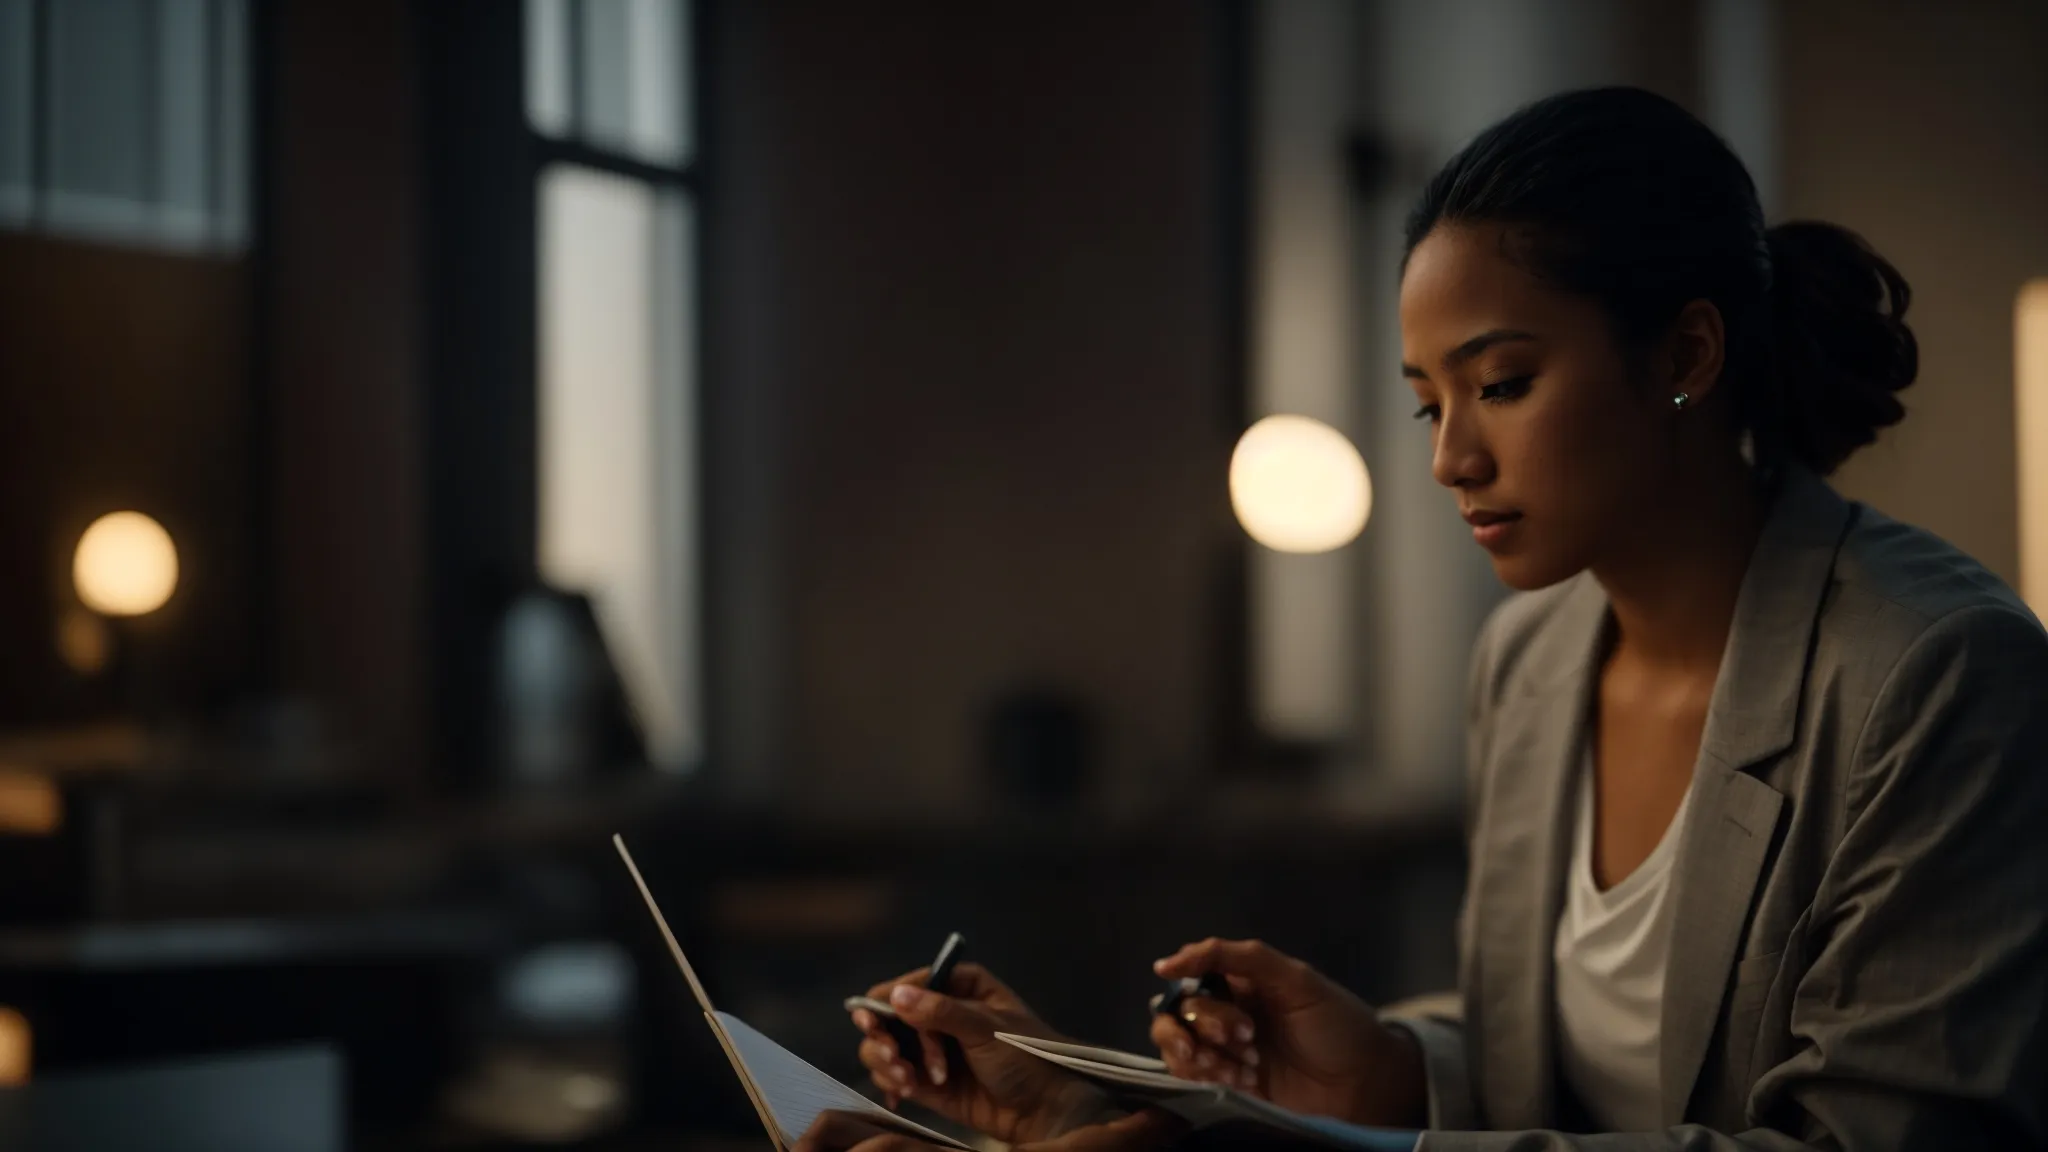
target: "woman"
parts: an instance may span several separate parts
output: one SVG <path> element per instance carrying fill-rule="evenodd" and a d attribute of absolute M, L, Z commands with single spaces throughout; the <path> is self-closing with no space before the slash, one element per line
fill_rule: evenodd
<path fill-rule="evenodd" d="M 1904 279 L 1851 233 L 1823 223 L 1764 227 L 1751 179 L 1719 138 L 1674 104 L 1641 91 L 1605 88 L 1539 101 L 1483 133 L 1430 182 L 1410 221 L 1401 286 L 1402 366 L 1434 445 L 1433 468 L 1514 596 L 1492 615 L 1477 646 L 1470 689 L 1470 879 L 1460 924 L 1460 1012 L 1455 1019 L 1379 1015 L 1311 970 L 1256 943 L 1202 942 L 1159 962 L 1162 976 L 1228 973 L 1244 1008 L 1200 1002 L 1191 1029 L 1161 1018 L 1153 1035 L 1178 1073 L 1245 1086 L 1289 1107 L 1375 1124 L 1428 1125 L 1423 1149 L 2004 1149 L 2048 1146 L 2048 862 L 2041 836 L 2048 810 L 2048 637 L 2007 586 L 1938 538 L 1841 499 L 1820 479 L 1904 414 L 1896 395 L 1917 372 Z M 917 1024 L 963 1037 L 968 1068 L 909 1072 L 870 1018 L 861 1054 L 881 1085 L 1008 1139 L 1127 1149 L 1166 1138 L 1157 1120 L 1100 1126 L 1101 1103 L 981 1042 L 992 1028 L 1045 1028 L 993 979 L 980 972 L 960 999 L 896 990 Z"/>

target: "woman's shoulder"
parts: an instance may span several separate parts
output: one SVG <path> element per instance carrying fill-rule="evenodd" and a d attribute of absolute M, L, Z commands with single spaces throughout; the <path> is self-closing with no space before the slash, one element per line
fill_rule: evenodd
<path fill-rule="evenodd" d="M 2048 652 L 2048 634 L 2015 590 L 1980 562 L 1931 531 L 1893 519 L 1867 506 L 1858 505 L 1856 517 L 1841 543 L 1829 592 L 1817 623 L 1817 660 L 1860 665 L 1874 672 L 1887 672 L 1913 652 L 1931 647 L 1959 650 L 1987 644 Z"/>
<path fill-rule="evenodd" d="M 1804 694 L 1819 716 L 1831 717 L 1867 768 L 1880 769 L 1889 750 L 1935 746 L 1963 732 L 1982 743 L 2039 745 L 2048 732 L 2039 728 L 2041 686 L 2048 683 L 2048 633 L 2012 588 L 1978 561 L 1934 533 L 1860 505 L 1838 549 L 1832 579 L 1815 623 Z"/>

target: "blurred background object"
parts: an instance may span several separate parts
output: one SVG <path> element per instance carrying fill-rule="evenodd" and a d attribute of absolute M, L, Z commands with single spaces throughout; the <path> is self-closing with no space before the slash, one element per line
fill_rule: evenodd
<path fill-rule="evenodd" d="M 954 929 L 1050 1017 L 1093 1040 L 1141 1044 L 1150 956 L 1208 933 L 1265 936 L 1379 1000 L 1442 989 L 1454 978 L 1466 653 L 1501 590 L 1439 489 L 1396 371 L 1399 221 L 1424 179 L 1472 133 L 1525 100 L 1584 84 L 1639 83 L 1692 107 L 1736 145 L 1774 217 L 1824 216 L 1863 231 L 1913 282 L 1925 382 L 1904 397 L 1914 416 L 1844 472 L 1845 491 L 1949 537 L 2040 600 L 2048 517 L 2041 288 L 2048 255 L 2048 9 L 2032 0 L 1126 0 L 1033 6 L 681 0 L 0 0 L 0 876 L 0 1083 L 134 1085 L 157 1070 L 315 1047 L 338 1067 L 339 1136 L 348 1148 L 761 1146 L 760 1133 L 604 843 L 624 831 L 724 1005 L 830 1071 L 857 1075 L 840 998 L 921 962 Z"/>

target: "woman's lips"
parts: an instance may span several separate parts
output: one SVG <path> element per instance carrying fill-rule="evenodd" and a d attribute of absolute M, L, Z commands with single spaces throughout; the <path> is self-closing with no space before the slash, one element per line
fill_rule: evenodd
<path fill-rule="evenodd" d="M 1522 519 L 1521 513 L 1476 510 L 1465 512 L 1464 517 L 1471 525 L 1475 543 L 1490 551 L 1499 549 L 1509 540 Z"/>

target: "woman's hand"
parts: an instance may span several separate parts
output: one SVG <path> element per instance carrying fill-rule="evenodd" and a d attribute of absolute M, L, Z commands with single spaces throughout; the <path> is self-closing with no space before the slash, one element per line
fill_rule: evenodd
<path fill-rule="evenodd" d="M 1366 1124 L 1419 1127 L 1426 1123 L 1427 1097 L 1420 1052 L 1406 1034 L 1383 1025 L 1368 1005 L 1306 964 L 1256 941 L 1226 941 L 1213 938 L 1186 946 L 1153 966 L 1160 976 L 1175 979 L 1219 973 L 1229 981 L 1233 1002 L 1191 996 L 1181 1003 L 1182 1019 L 1155 1016 L 1151 1035 L 1175 1076 L 1236 1086 L 1292 1110 Z"/>
<path fill-rule="evenodd" d="M 1102 1094 L 1054 1066 L 993 1038 L 998 1031 L 1044 1038 L 1059 1038 L 1005 985 L 978 964 L 961 964 L 954 970 L 946 996 L 924 990 L 925 969 L 874 986 L 868 996 L 889 1003 L 904 1022 L 918 1029 L 925 1067 L 912 1068 L 873 1012 L 857 1009 L 852 1018 L 865 1035 L 858 1054 L 893 1110 L 901 1099 L 910 1099 L 954 1121 L 1011 1144 L 1050 1139 L 1100 1114 L 1104 1101 Z M 942 1035 L 958 1041 L 966 1068 L 948 1067 Z"/>
<path fill-rule="evenodd" d="M 1012 1152 L 1153 1152 L 1166 1146 L 1186 1126 L 1166 1113 L 1146 1110 L 1103 1123 L 1080 1127 L 1051 1140 L 1015 1145 Z M 849 1112 L 823 1112 L 791 1152 L 939 1152 L 939 1146 L 875 1124 Z"/>

